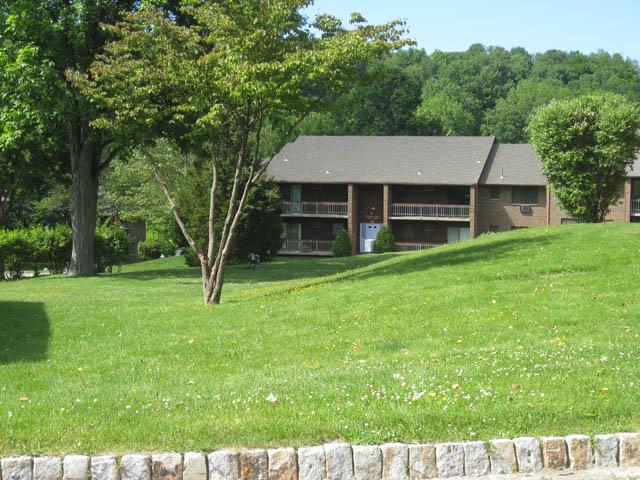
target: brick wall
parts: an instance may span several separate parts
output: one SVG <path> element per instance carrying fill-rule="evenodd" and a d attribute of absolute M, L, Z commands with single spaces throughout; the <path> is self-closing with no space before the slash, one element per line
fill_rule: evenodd
<path fill-rule="evenodd" d="M 620 187 L 619 193 L 620 195 L 620 200 L 611 206 L 609 213 L 606 217 L 607 221 L 620 222 L 630 222 L 631 180 L 626 180 Z M 554 225 L 561 224 L 563 219 L 570 219 L 571 217 L 561 206 L 556 196 L 551 191 L 549 194 L 550 201 L 549 216 L 549 224 Z"/>
<path fill-rule="evenodd" d="M 531 205 L 531 213 L 521 213 L 520 205 L 512 203 L 512 186 L 500 186 L 499 198 L 493 201 L 490 197 L 491 186 L 483 185 L 478 187 L 477 212 L 477 219 L 478 225 L 476 229 L 477 234 L 488 232 L 492 226 L 498 227 L 499 231 L 503 231 L 510 230 L 514 227 L 530 227 L 546 225 L 547 221 L 547 197 L 545 187 L 538 187 L 538 205 Z"/>

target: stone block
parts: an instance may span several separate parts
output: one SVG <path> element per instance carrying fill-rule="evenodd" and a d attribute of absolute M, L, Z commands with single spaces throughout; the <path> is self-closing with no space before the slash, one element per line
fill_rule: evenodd
<path fill-rule="evenodd" d="M 240 458 L 240 479 L 245 480 L 268 480 L 268 458 L 266 450 L 259 449 L 240 450 L 239 460 Z"/>
<path fill-rule="evenodd" d="M 181 480 L 183 476 L 182 455 L 178 453 L 161 453 L 152 455 L 151 460 L 151 476 L 152 480 Z"/>
<path fill-rule="evenodd" d="M 303 447 L 298 449 L 298 472 L 299 480 L 326 480 L 325 453 L 324 448 L 320 446 L 314 447 Z"/>
<path fill-rule="evenodd" d="M 462 476 L 464 475 L 464 450 L 462 444 L 458 443 L 445 443 L 436 445 L 436 463 L 439 477 L 445 478 L 449 477 Z"/>
<path fill-rule="evenodd" d="M 298 480 L 297 457 L 295 449 L 291 448 L 268 449 L 268 458 L 269 470 L 268 474 L 269 480 Z"/>
<path fill-rule="evenodd" d="M 136 454 L 122 455 L 120 467 L 120 480 L 150 480 L 151 469 L 150 468 L 150 457 L 145 455 Z"/>
<path fill-rule="evenodd" d="M 518 472 L 518 467 L 514 443 L 509 439 L 497 439 L 489 442 L 491 468 L 491 472 L 495 474 L 510 474 Z"/>
<path fill-rule="evenodd" d="M 5 458 L 0 461 L 1 475 L 2 480 L 32 480 L 33 469 L 32 464 L 32 458 L 27 456 L 21 456 L 19 457 L 15 457 Z"/>
<path fill-rule="evenodd" d="M 237 480 L 240 478 L 239 453 L 231 450 L 220 450 L 210 453 L 208 456 L 209 480 Z"/>
<path fill-rule="evenodd" d="M 409 476 L 411 480 L 421 480 L 435 478 L 437 477 L 436 450 L 434 445 L 426 444 L 421 445 L 409 445 Z"/>
<path fill-rule="evenodd" d="M 326 461 L 326 476 L 328 480 L 352 480 L 353 476 L 353 459 L 351 447 L 349 444 L 343 443 L 331 443 L 324 446 Z"/>
<path fill-rule="evenodd" d="M 183 467 L 183 480 L 207 480 L 207 462 L 205 454 L 200 452 L 188 452 L 184 454 Z"/>
<path fill-rule="evenodd" d="M 382 460 L 382 480 L 401 480 L 408 477 L 408 469 L 409 459 L 408 446 L 400 443 L 388 443 L 381 446 Z"/>
<path fill-rule="evenodd" d="M 480 476 L 490 473 L 491 467 L 489 456 L 485 443 L 480 441 L 468 442 L 463 444 L 464 454 L 465 475 L 470 476 Z"/>
<path fill-rule="evenodd" d="M 58 457 L 33 457 L 33 480 L 61 480 L 62 476 L 62 460 Z"/>
<path fill-rule="evenodd" d="M 63 480 L 88 480 L 89 474 L 89 464 L 90 460 L 88 456 L 80 455 L 68 455 L 64 457 L 63 464 Z"/>
<path fill-rule="evenodd" d="M 618 466 L 618 438 L 614 435 L 596 435 L 594 445 L 594 454 L 596 467 L 601 468 L 613 468 Z"/>
<path fill-rule="evenodd" d="M 593 462 L 592 450 L 591 445 L 591 441 L 589 437 L 585 435 L 570 435 L 565 438 L 567 446 L 570 468 L 574 470 L 585 470 L 591 467 Z"/>
<path fill-rule="evenodd" d="M 103 455 L 91 457 L 91 480 L 118 480 L 118 472 L 117 461 L 115 455 Z"/>
<path fill-rule="evenodd" d="M 640 433 L 618 433 L 619 447 L 619 461 L 620 467 L 640 467 Z"/>
<path fill-rule="evenodd" d="M 539 472 L 543 467 L 542 455 L 539 441 L 534 437 L 520 437 L 513 440 L 515 448 L 519 471 L 523 473 Z"/>
<path fill-rule="evenodd" d="M 354 468 L 354 476 L 356 480 L 379 480 L 382 476 L 382 453 L 379 446 L 366 446 L 352 445 Z"/>
<path fill-rule="evenodd" d="M 564 437 L 544 437 L 542 440 L 543 463 L 545 468 L 556 470 L 562 470 L 568 468 L 569 463 L 567 447 Z"/>

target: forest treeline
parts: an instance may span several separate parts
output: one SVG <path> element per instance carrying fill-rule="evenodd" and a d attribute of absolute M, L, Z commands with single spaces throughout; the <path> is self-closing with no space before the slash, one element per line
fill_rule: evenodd
<path fill-rule="evenodd" d="M 519 143 L 527 141 L 526 125 L 532 111 L 554 99 L 570 98 L 581 94 L 606 91 L 622 94 L 635 101 L 640 100 L 640 72 L 637 61 L 603 51 L 590 54 L 553 50 L 537 54 L 528 53 L 524 48 L 506 49 L 475 44 L 465 51 L 459 52 L 436 51 L 430 54 L 420 49 L 405 49 L 366 67 L 360 82 L 347 93 L 336 98 L 330 111 L 312 115 L 299 127 L 300 134 L 335 135 L 495 135 L 501 143 Z"/>

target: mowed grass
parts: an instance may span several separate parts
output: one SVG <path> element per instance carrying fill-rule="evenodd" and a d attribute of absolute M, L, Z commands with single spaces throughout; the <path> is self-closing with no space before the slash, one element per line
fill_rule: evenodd
<path fill-rule="evenodd" d="M 0 454 L 39 453 L 212 450 L 221 447 L 303 445 L 338 439 L 364 443 L 484 439 L 507 436 L 610 432 L 640 429 L 640 225 L 607 224 L 534 229 L 499 234 L 419 253 L 355 257 L 346 259 L 279 259 L 253 270 L 240 265 L 229 268 L 223 306 L 202 307 L 198 270 L 185 268 L 179 257 L 125 267 L 121 272 L 89 279 L 53 277 L 0 284 Z"/>

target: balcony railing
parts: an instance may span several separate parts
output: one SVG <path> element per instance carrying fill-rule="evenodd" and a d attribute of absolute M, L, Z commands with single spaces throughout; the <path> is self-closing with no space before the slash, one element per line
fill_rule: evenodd
<path fill-rule="evenodd" d="M 400 252 L 413 251 L 425 250 L 437 247 L 441 245 L 437 243 L 429 243 L 407 242 L 396 242 L 396 250 Z"/>
<path fill-rule="evenodd" d="M 466 205 L 429 204 L 401 204 L 395 203 L 391 205 L 391 217 L 415 218 L 452 219 L 469 219 L 470 215 L 470 206 Z"/>
<path fill-rule="evenodd" d="M 640 215 L 640 198 L 635 198 L 631 199 L 631 214 L 634 215 Z"/>
<path fill-rule="evenodd" d="M 284 241 L 279 253 L 284 254 L 313 255 L 332 255 L 332 241 L 324 240 L 284 240 Z"/>
<path fill-rule="evenodd" d="M 347 216 L 347 202 L 295 202 L 285 201 L 283 205 L 283 215 L 290 215 L 329 216 Z"/>

